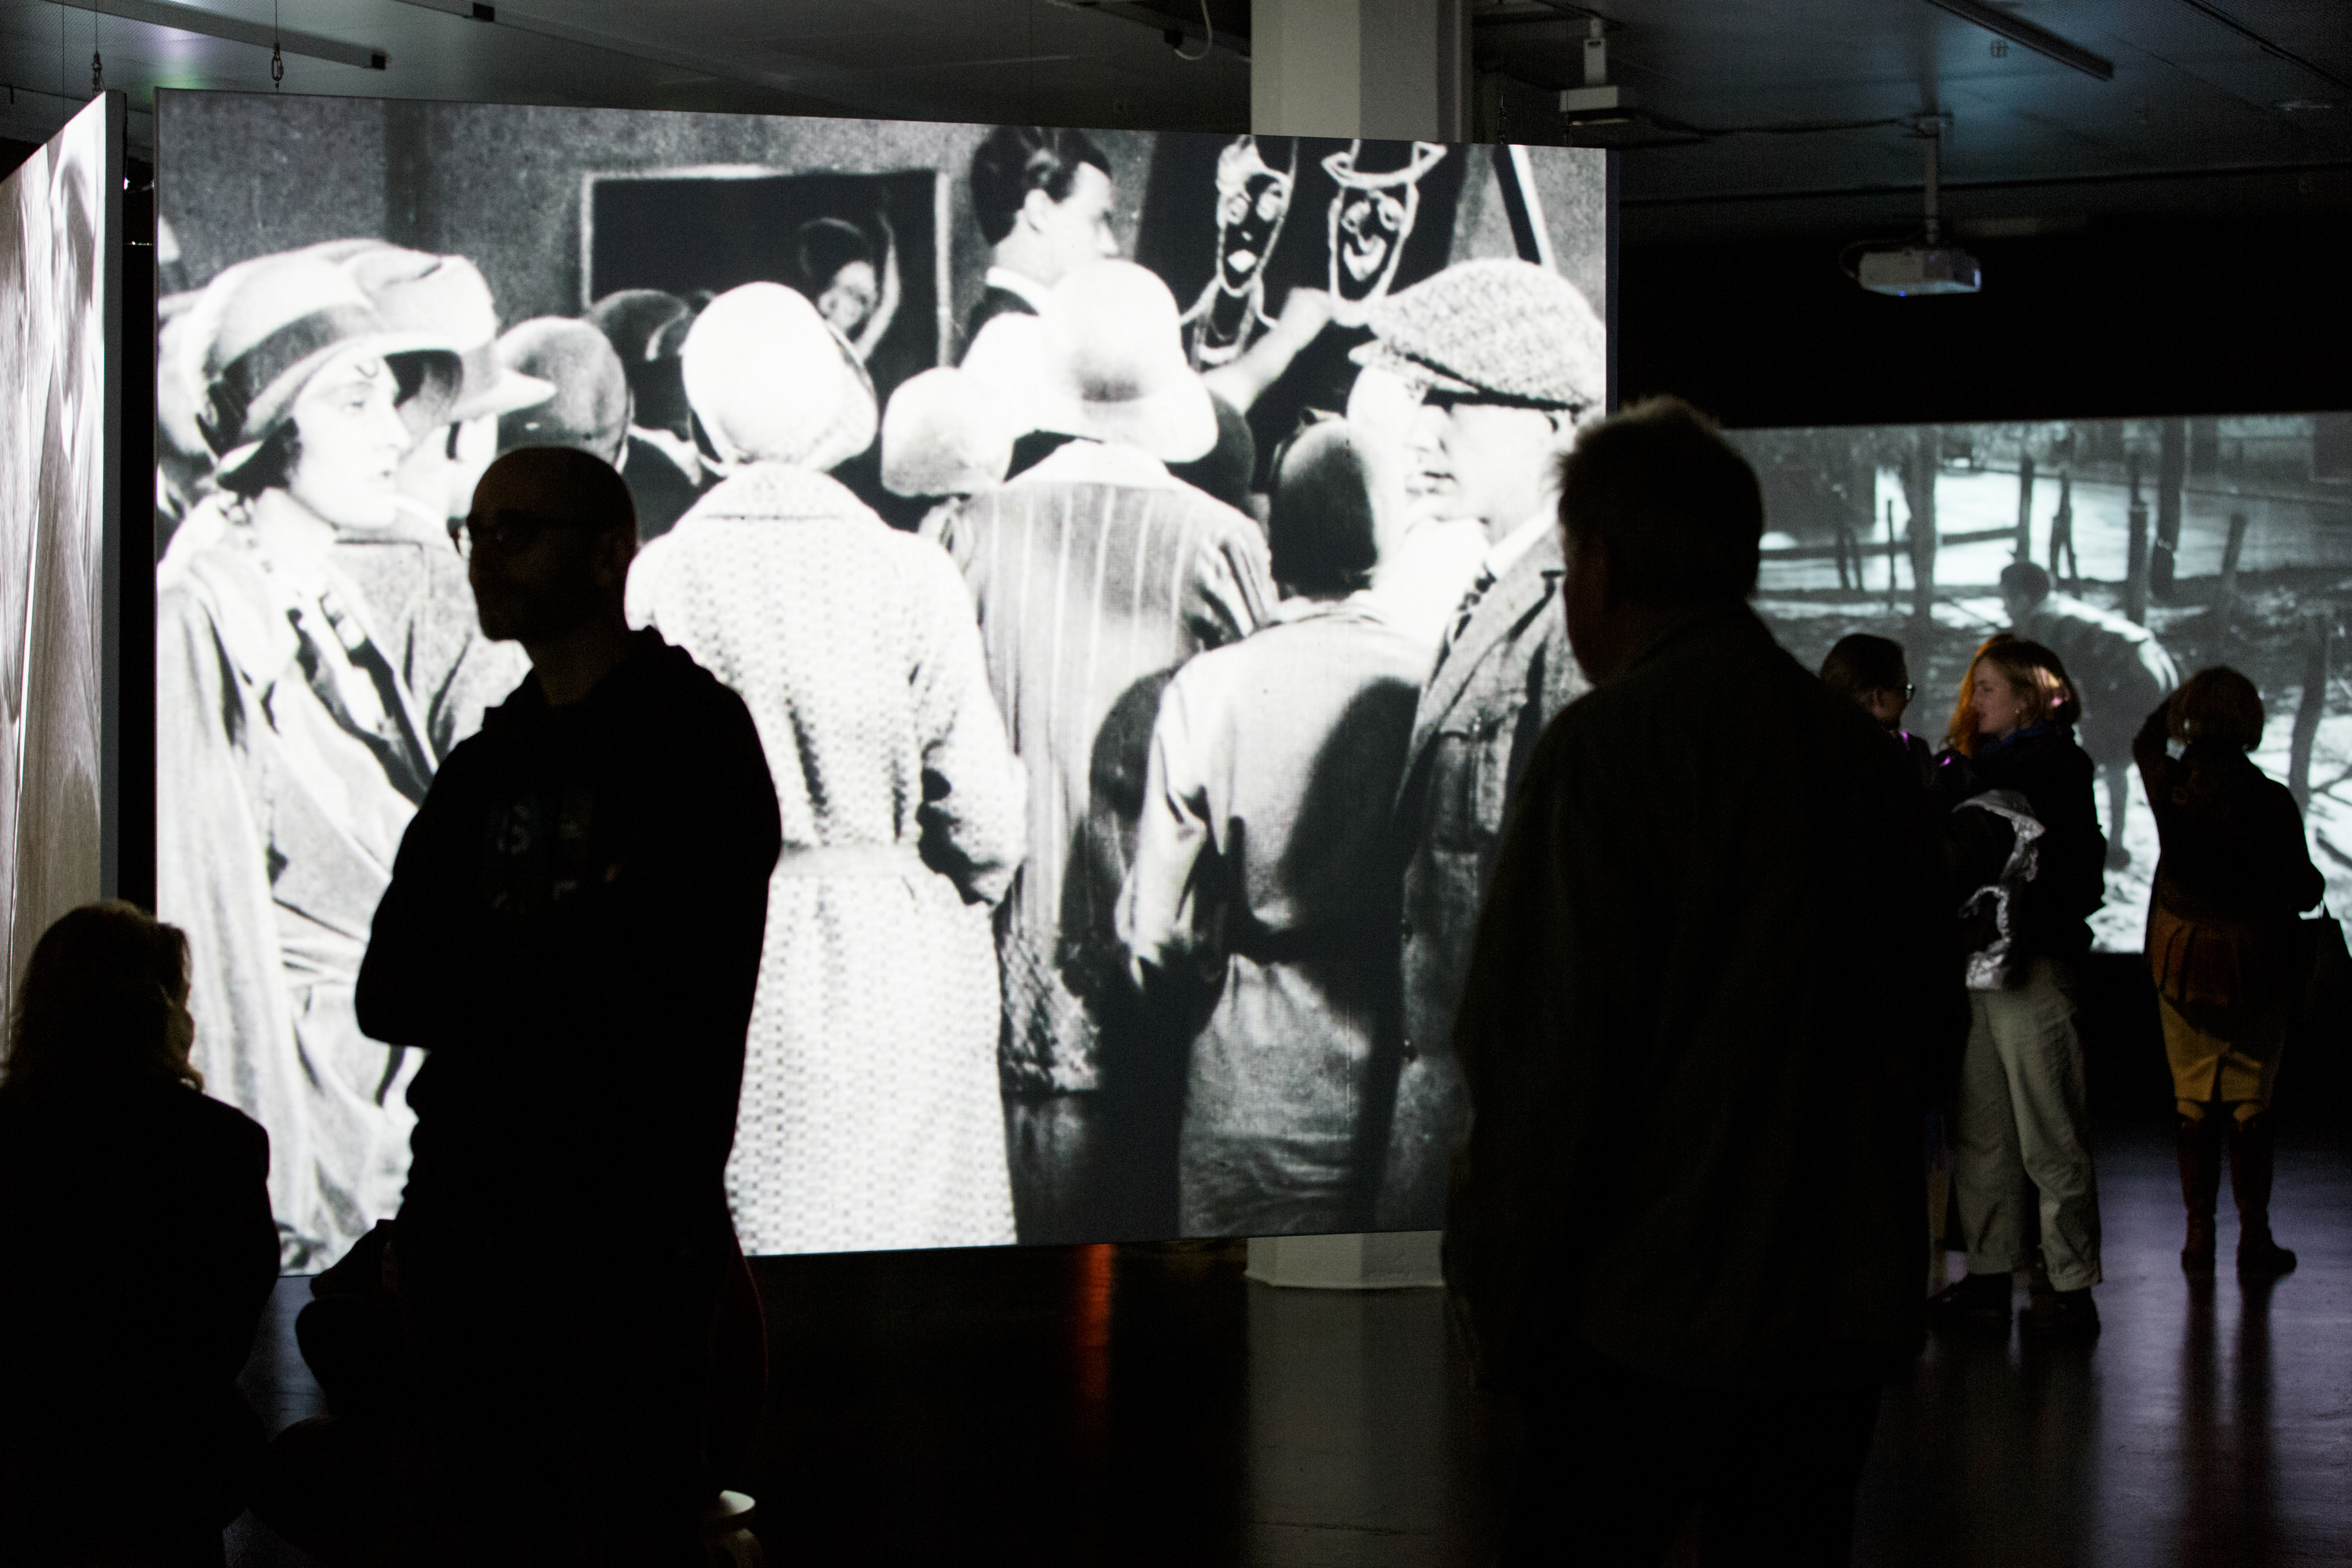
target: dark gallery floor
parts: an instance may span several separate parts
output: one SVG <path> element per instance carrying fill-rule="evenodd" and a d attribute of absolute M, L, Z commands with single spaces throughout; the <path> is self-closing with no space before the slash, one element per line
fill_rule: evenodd
<path fill-rule="evenodd" d="M 1516 1436 L 1510 1409 L 1474 1390 L 1445 1332 L 1437 1291 L 1351 1293 L 1271 1289 L 1244 1280 L 1239 1242 L 1055 1249 L 852 1255 L 760 1262 L 774 1358 L 767 1428 L 755 1460 L 734 1483 L 761 1501 L 759 1533 L 773 1564 L 925 1563 L 985 1557 L 1030 1564 L 1281 1564 L 1287 1568 L 1485 1563 Z M 2275 1224 L 2303 1265 L 2273 1288 L 2187 1284 L 2177 1268 L 2177 1191 L 2168 1147 L 2148 1134 L 2109 1134 L 2100 1153 L 2106 1247 L 2103 1336 L 2091 1347 L 2044 1351 L 2019 1341 L 1935 1343 L 1886 1403 L 1861 1500 L 1856 1563 L 1877 1564 L 2352 1564 L 2352 1145 L 2305 1137 L 2282 1154 Z M 255 1402 L 277 1426 L 316 1412 L 319 1396 L 292 1345 L 291 1322 L 310 1287 L 287 1280 L 247 1378 Z M 299 1568 L 306 1561 L 247 1518 L 231 1532 L 234 1568 Z"/>

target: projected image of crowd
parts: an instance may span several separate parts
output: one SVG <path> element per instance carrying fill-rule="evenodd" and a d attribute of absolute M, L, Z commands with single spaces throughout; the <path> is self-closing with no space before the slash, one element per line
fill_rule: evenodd
<path fill-rule="evenodd" d="M 442 763 L 528 673 L 520 647 L 485 636 L 467 582 L 476 486 L 502 452 L 572 446 L 619 470 L 638 519 L 627 609 L 741 695 L 766 747 L 783 821 L 727 1190 L 747 1253 L 1438 1227 L 1463 1092 L 1444 1046 L 1477 902 L 1511 786 L 1545 723 L 1582 688 L 1559 613 L 1558 461 L 1606 392 L 1601 318 L 1558 265 L 1526 162 L 1435 145 L 1204 139 L 1170 153 L 1199 191 L 1197 291 L 1122 256 L 1113 159 L 1084 132 L 1004 127 L 977 137 L 961 180 L 987 264 L 952 360 L 876 386 L 922 267 L 866 192 L 786 230 L 771 275 L 715 290 L 610 289 L 575 316 L 509 319 L 473 260 L 353 237 L 240 259 L 163 302 L 159 402 L 161 913 L 190 929 L 198 1060 L 214 1085 L 272 1130 L 272 1189 L 286 1269 L 321 1269 L 401 1207 L 419 1054 L 368 1038 L 352 991 L 404 832 Z M 1494 208 L 1503 255 L 1468 255 L 1469 185 Z"/>

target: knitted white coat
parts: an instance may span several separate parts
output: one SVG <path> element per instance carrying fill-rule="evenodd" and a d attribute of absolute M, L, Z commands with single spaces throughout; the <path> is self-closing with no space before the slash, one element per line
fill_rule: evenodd
<path fill-rule="evenodd" d="M 738 1232 L 747 1253 L 772 1253 L 1010 1243 L 1014 1236 L 996 1061 L 1000 996 L 989 911 L 1008 888 L 1023 856 L 1024 782 L 987 681 L 970 591 L 939 547 L 892 529 L 831 477 L 774 464 L 756 464 L 719 486 L 635 558 L 627 589 L 632 624 L 655 626 L 744 698 L 758 726 L 778 794 L 785 847 L 771 888 L 767 932 L 728 1185 Z"/>

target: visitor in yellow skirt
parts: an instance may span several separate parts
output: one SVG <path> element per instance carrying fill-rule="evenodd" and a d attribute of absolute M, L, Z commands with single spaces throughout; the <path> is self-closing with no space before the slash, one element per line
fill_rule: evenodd
<path fill-rule="evenodd" d="M 2193 1279 L 2211 1276 L 2221 1146 L 2226 1135 L 2232 1194 L 2242 1222 L 2236 1265 L 2242 1277 L 2274 1278 L 2294 1268 L 2294 1254 L 2275 1243 L 2268 1224 L 2275 1146 L 2269 1112 L 2283 1045 L 2303 989 L 2308 962 L 2297 915 L 2320 899 L 2325 885 L 2310 857 L 2299 811 L 2291 793 L 2255 767 L 2247 755 L 2260 740 L 2265 716 L 2259 694 L 2245 675 L 2219 665 L 2198 673 L 2150 715 L 2134 741 L 2134 754 L 2158 830 L 2160 845 L 2147 942 L 2177 1098 L 2179 1164 L 2189 1218 L 2181 1266 Z M 2170 756 L 2168 739 L 2184 743 L 2180 757 Z"/>

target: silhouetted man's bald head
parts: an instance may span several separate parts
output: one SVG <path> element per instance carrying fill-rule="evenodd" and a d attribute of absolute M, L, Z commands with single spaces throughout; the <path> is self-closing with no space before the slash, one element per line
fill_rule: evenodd
<path fill-rule="evenodd" d="M 625 482 L 610 464 L 591 453 L 566 446 L 520 447 L 499 457 L 487 469 L 475 493 L 474 517 L 480 519 L 488 509 L 513 510 L 546 522 L 564 524 L 593 533 L 625 528 L 634 539 L 636 526 L 634 504 Z"/>
<path fill-rule="evenodd" d="M 495 460 L 478 485 L 466 527 L 470 539 L 469 574 L 484 633 L 494 640 L 517 639 L 539 660 L 538 645 L 593 620 L 619 626 L 628 566 L 635 549 L 635 507 L 625 483 L 609 463 L 574 447 L 520 448 Z"/>

